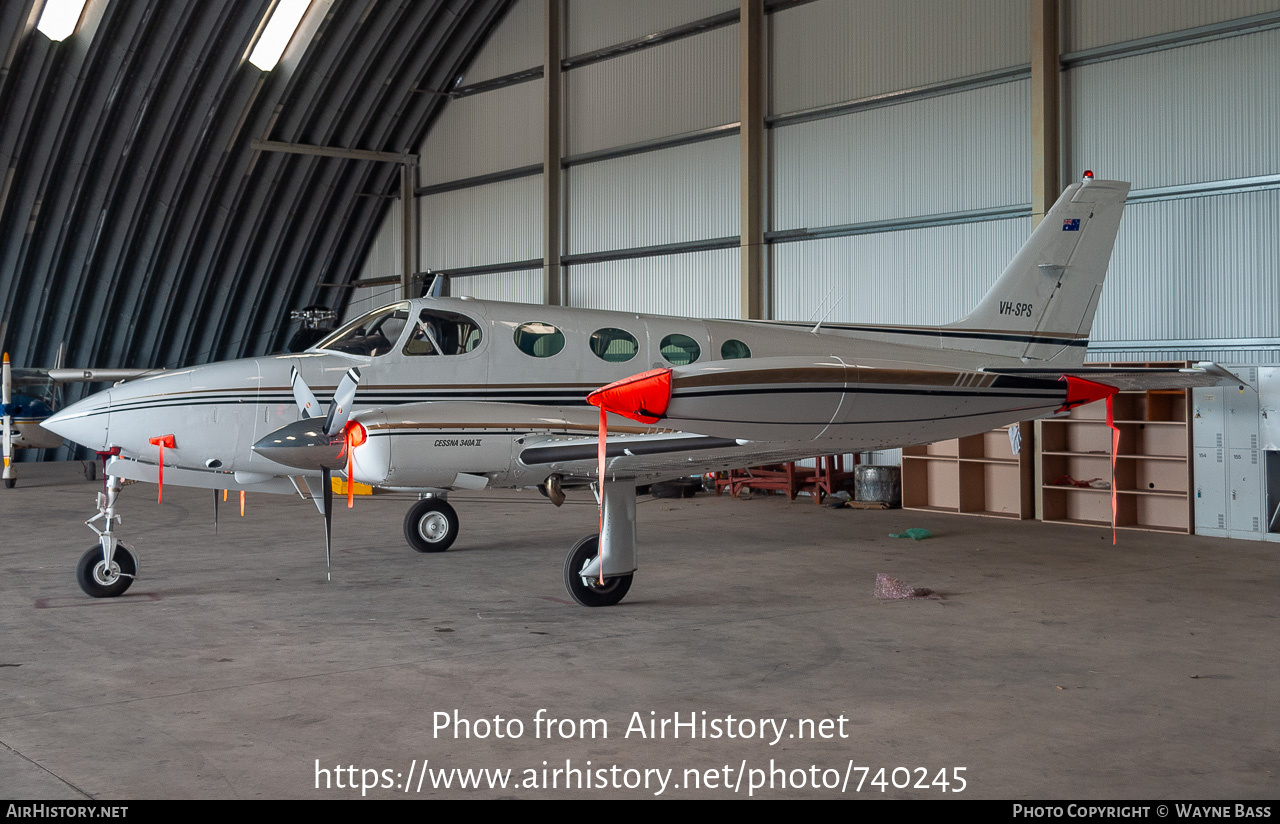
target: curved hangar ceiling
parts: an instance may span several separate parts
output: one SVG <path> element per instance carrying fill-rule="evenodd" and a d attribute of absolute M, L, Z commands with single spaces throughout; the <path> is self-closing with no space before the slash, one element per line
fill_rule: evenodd
<path fill-rule="evenodd" d="M 66 340 L 70 364 L 141 367 L 182 365 L 279 350 L 289 338 L 288 311 L 313 303 L 339 303 L 342 291 L 318 286 L 352 280 L 387 209 L 400 189 L 396 163 L 257 151 L 250 144 L 256 139 L 391 152 L 415 151 L 450 88 L 508 5 L 507 0 L 312 0 L 279 63 L 266 72 L 249 61 L 271 16 L 294 0 L 81 0 L 63 33 L 40 17 L 59 0 L 5 0 L 0 6 L 0 301 L 3 344 L 22 365 L 52 365 L 59 343 Z"/>

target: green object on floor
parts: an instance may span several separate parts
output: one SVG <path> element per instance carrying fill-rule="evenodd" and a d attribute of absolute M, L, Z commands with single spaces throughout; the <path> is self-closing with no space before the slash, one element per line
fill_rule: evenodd
<path fill-rule="evenodd" d="M 922 540 L 932 537 L 932 533 L 929 530 L 921 528 L 910 528 L 900 533 L 891 533 L 888 537 L 897 538 L 909 538 L 913 540 Z"/>

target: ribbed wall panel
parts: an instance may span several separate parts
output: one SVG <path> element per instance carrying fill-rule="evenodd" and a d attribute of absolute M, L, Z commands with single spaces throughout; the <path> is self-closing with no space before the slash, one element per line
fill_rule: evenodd
<path fill-rule="evenodd" d="M 1096 341 L 1259 338 L 1278 338 L 1277 310 L 1280 301 L 1280 190 L 1265 191 L 1129 205 L 1126 209 L 1092 337 Z"/>
<path fill-rule="evenodd" d="M 400 294 L 398 285 L 383 285 L 385 286 L 366 287 L 354 290 L 342 318 L 342 323 L 352 320 L 365 313 L 399 300 Z"/>
<path fill-rule="evenodd" d="M 632 0 L 568 0 L 567 50 L 570 57 L 627 42 L 690 22 L 737 9 L 740 4 L 734 0 L 649 0 L 643 3 Z"/>
<path fill-rule="evenodd" d="M 739 282 L 740 256 L 737 248 L 728 249 L 573 266 L 568 269 L 569 300 L 570 306 L 706 318 L 739 318 Z"/>
<path fill-rule="evenodd" d="M 531 303 L 542 303 L 542 269 L 507 272 L 457 278 L 451 282 L 450 291 L 453 296 L 469 296 L 490 300 Z"/>
<path fill-rule="evenodd" d="M 544 39 L 541 34 L 545 25 L 545 0 L 514 0 L 513 5 L 483 47 L 462 78 L 463 85 L 481 82 L 543 65 L 545 52 Z"/>
<path fill-rule="evenodd" d="M 421 265 L 433 269 L 457 268 L 542 258 L 542 175 L 538 175 L 420 198 L 421 242 Z"/>
<path fill-rule="evenodd" d="M 1028 5 L 1024 0 L 977 0 L 943 3 L 932 0 L 820 0 L 770 14 L 772 30 L 772 113 L 780 114 L 981 73 L 1029 62 Z"/>
<path fill-rule="evenodd" d="M 1135 189 L 1280 173 L 1280 31 L 1269 31 L 1083 66 L 1066 72 L 1068 179 L 1074 179 L 1087 167 L 1101 176 L 1132 181 Z"/>
<path fill-rule="evenodd" d="M 578 154 L 738 121 L 738 23 L 571 70 L 565 74 L 568 154 Z"/>
<path fill-rule="evenodd" d="M 1155 0 L 1067 0 L 1063 14 L 1062 41 L 1064 50 L 1070 52 L 1192 28 L 1272 11 L 1280 10 L 1280 0 Z"/>
<path fill-rule="evenodd" d="M 539 79 L 451 101 L 444 109 L 420 148 L 421 184 L 427 185 L 495 172 L 541 162 L 544 80 Z"/>
<path fill-rule="evenodd" d="M 826 315 L 829 321 L 930 325 L 951 322 L 965 316 L 986 292 L 1030 234 L 1029 217 L 996 221 L 779 244 L 773 247 L 773 302 L 776 319 L 801 321 Z"/>
<path fill-rule="evenodd" d="M 572 253 L 618 249 L 729 236 L 739 233 L 739 140 L 737 136 L 573 167 L 568 170 L 568 250 Z"/>
<path fill-rule="evenodd" d="M 781 127 L 773 131 L 773 230 L 815 227 L 1019 204 L 1030 200 L 1030 81 L 1021 81 Z"/>
<path fill-rule="evenodd" d="M 360 270 L 359 279 L 380 278 L 400 275 L 403 268 L 402 259 L 403 213 L 401 200 L 396 199 L 389 207 Z"/>

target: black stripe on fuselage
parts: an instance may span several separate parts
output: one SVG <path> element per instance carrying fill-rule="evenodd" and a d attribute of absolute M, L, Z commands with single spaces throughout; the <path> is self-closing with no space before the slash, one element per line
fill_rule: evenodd
<path fill-rule="evenodd" d="M 638 457 L 679 452 L 730 448 L 739 446 L 736 440 L 697 436 L 656 441 L 638 441 L 634 443 L 606 443 L 606 458 L 629 456 Z M 546 446 L 534 446 L 521 451 L 519 458 L 522 463 L 529 465 L 559 463 L 595 459 L 598 455 L 598 445 L 591 443 L 574 445 Z"/>

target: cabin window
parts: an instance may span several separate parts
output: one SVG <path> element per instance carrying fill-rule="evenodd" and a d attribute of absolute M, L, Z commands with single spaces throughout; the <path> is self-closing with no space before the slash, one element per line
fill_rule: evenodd
<path fill-rule="evenodd" d="M 663 338 L 660 344 L 660 352 L 667 361 L 677 366 L 692 363 L 700 357 L 700 345 L 693 339 L 683 334 L 672 334 Z"/>
<path fill-rule="evenodd" d="M 405 344 L 403 351 L 405 355 L 417 356 L 426 355 L 459 355 L 474 351 L 480 344 L 482 337 L 481 329 L 473 319 L 458 313 L 429 308 L 422 310 Z"/>
<path fill-rule="evenodd" d="M 592 334 L 589 344 L 592 352 L 599 358 L 607 362 L 614 363 L 628 362 L 635 357 L 639 349 L 637 339 L 627 331 L 616 328 L 602 328 Z"/>
<path fill-rule="evenodd" d="M 542 322 L 528 322 L 517 327 L 514 333 L 514 341 L 517 348 L 521 351 L 531 356 L 540 358 L 551 357 L 557 354 L 564 348 L 565 340 L 563 333 L 553 325 Z"/>
<path fill-rule="evenodd" d="M 392 349 L 399 340 L 409 319 L 409 304 L 399 303 L 370 312 L 358 318 L 315 345 L 315 349 L 334 351 L 366 356 L 384 355 Z"/>
<path fill-rule="evenodd" d="M 722 359 L 726 360 L 733 359 L 743 359 L 752 357 L 748 345 L 741 341 L 735 339 L 725 340 L 720 349 Z"/>

